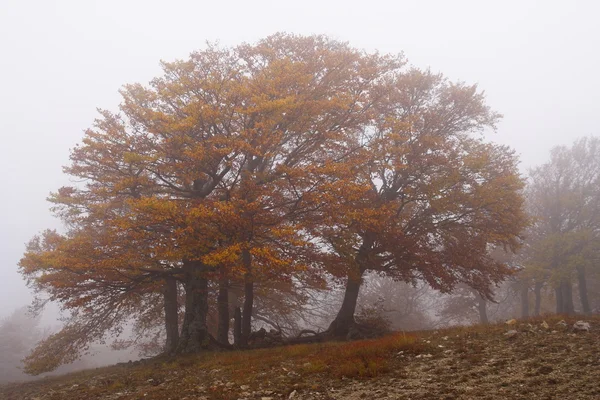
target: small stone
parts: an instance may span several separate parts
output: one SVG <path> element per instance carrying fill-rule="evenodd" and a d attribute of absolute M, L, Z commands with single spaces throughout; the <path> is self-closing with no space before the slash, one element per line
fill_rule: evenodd
<path fill-rule="evenodd" d="M 508 337 L 508 338 L 512 338 L 516 336 L 517 336 L 518 332 L 519 331 L 514 330 L 510 330 L 508 331 L 504 334 L 504 335 Z"/>
<path fill-rule="evenodd" d="M 563 328 L 567 327 L 567 323 L 563 320 L 559 321 L 556 325 L 556 326 L 563 327 Z"/>
<path fill-rule="evenodd" d="M 514 325 L 518 322 L 517 321 L 516 319 L 511 319 L 505 322 L 507 323 L 505 324 L 510 325 Z"/>
<path fill-rule="evenodd" d="M 573 326 L 573 330 L 577 332 L 589 332 L 590 328 L 590 324 L 588 322 L 582 321 L 577 321 Z"/>
<path fill-rule="evenodd" d="M 547 322 L 545 321 L 543 321 L 541 325 L 543 327 L 541 328 L 548 329 L 549 329 L 549 326 Z"/>
<path fill-rule="evenodd" d="M 248 385 L 242 385 L 241 384 L 240 389 L 246 391 L 250 389 L 250 386 Z"/>
<path fill-rule="evenodd" d="M 297 393 L 297 392 L 298 391 L 294 390 L 289 394 L 288 399 L 289 400 L 290 400 L 294 398 L 295 398 L 295 397 Z"/>

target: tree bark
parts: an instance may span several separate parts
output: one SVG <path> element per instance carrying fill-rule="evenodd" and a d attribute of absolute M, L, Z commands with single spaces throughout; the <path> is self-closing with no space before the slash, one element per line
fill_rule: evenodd
<path fill-rule="evenodd" d="M 206 278 L 203 274 L 205 269 L 201 263 L 195 262 L 184 261 L 184 268 L 187 270 L 185 288 L 186 293 L 185 310 L 185 315 L 180 338 L 176 353 L 195 353 L 209 347 L 211 337 L 208 331 L 206 322 L 208 311 L 208 282 Z"/>
<path fill-rule="evenodd" d="M 575 314 L 573 299 L 572 290 L 572 285 L 570 280 L 566 279 L 561 282 L 561 287 L 563 306 L 563 313 L 568 314 L 566 315 L 571 315 Z"/>
<path fill-rule="evenodd" d="M 246 269 L 244 289 L 244 301 L 242 315 L 241 338 L 241 345 L 247 345 L 251 332 L 251 320 L 253 307 L 254 293 L 254 285 L 251 267 L 252 262 L 249 250 L 243 250 L 242 255 L 243 263 Z"/>
<path fill-rule="evenodd" d="M 164 302 L 165 324 L 166 331 L 165 354 L 173 354 L 176 352 L 179 338 L 178 314 L 177 291 L 177 280 L 171 276 L 165 277 L 164 296 Z"/>
<path fill-rule="evenodd" d="M 482 296 L 478 295 L 478 308 L 480 320 L 481 325 L 482 324 L 487 324 L 490 322 L 489 321 L 487 313 L 487 302 Z"/>
<path fill-rule="evenodd" d="M 584 314 L 591 314 L 591 309 L 588 296 L 587 284 L 585 270 L 585 266 L 577 267 L 578 283 L 578 288 L 581 302 L 582 306 L 582 310 Z"/>
<path fill-rule="evenodd" d="M 224 276 L 222 276 L 219 282 L 219 291 L 217 300 L 218 316 L 218 320 L 217 339 L 220 343 L 229 345 L 229 324 L 230 320 L 229 313 L 229 304 L 228 300 L 229 296 L 229 292 L 228 288 L 229 284 L 228 279 Z"/>
<path fill-rule="evenodd" d="M 360 289 L 362 278 L 362 273 L 358 278 L 349 277 L 346 286 L 343 301 L 339 311 L 335 318 L 330 325 L 328 330 L 331 335 L 335 337 L 345 337 L 348 333 L 350 329 L 355 323 L 354 315 L 356 310 L 357 301 Z"/>
<path fill-rule="evenodd" d="M 357 268 L 357 275 L 349 274 L 345 290 L 343 302 L 337 315 L 330 325 L 327 331 L 332 337 L 347 337 L 351 327 L 356 323 L 354 317 L 359 293 L 362 282 L 362 277 L 368 266 L 368 258 L 369 252 L 373 246 L 374 240 L 371 235 L 367 235 L 364 240 L 355 257 L 355 261 Z"/>
<path fill-rule="evenodd" d="M 523 280 L 522 282 L 521 280 L 521 317 L 524 318 L 528 318 L 529 316 L 529 286 L 527 281 Z"/>
<path fill-rule="evenodd" d="M 543 282 L 535 282 L 534 291 L 535 297 L 535 301 L 534 316 L 539 316 L 541 312 L 541 290 L 543 286 Z"/>

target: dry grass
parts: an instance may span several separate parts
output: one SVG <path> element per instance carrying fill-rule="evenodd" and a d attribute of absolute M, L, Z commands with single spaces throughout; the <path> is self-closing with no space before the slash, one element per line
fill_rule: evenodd
<path fill-rule="evenodd" d="M 515 326 L 520 334 L 511 340 L 503 334 L 512 327 L 502 324 L 473 326 L 407 334 L 398 333 L 378 339 L 348 342 L 334 342 L 299 345 L 257 350 L 210 353 L 174 358 L 159 358 L 138 364 L 108 367 L 22 384 L 0 386 L 0 400 L 111 399 L 232 399 L 287 398 L 292 391 L 297 391 L 299 399 L 327 399 L 350 398 L 363 389 L 367 390 L 362 398 L 383 398 L 386 391 L 399 394 L 395 398 L 427 399 L 434 392 L 441 398 L 505 398 L 510 394 L 538 394 L 551 389 L 565 394 L 578 393 L 581 398 L 600 398 L 600 374 L 595 374 L 591 380 L 577 370 L 593 371 L 600 365 L 597 327 L 590 334 L 575 335 L 567 328 L 559 329 L 555 324 L 563 317 L 548 317 L 549 331 L 539 328 L 543 318 L 522 320 Z M 600 318 L 594 317 L 589 319 L 593 326 L 600 327 Z M 537 332 L 529 332 L 529 326 L 536 326 Z M 574 385 L 584 385 L 579 393 Z M 566 319 L 570 327 L 575 319 Z"/>

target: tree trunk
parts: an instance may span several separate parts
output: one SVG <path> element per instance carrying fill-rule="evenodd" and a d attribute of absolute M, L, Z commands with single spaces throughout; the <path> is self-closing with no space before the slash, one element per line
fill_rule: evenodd
<path fill-rule="evenodd" d="M 328 330 L 333 337 L 345 337 L 348 333 L 350 329 L 355 323 L 354 315 L 356 310 L 357 301 L 360 289 L 362 278 L 362 273 L 357 277 L 348 277 L 343 300 L 341 307 L 336 317 L 330 326 Z"/>
<path fill-rule="evenodd" d="M 196 353 L 208 347 L 210 343 L 210 336 L 208 332 L 206 321 L 208 312 L 208 281 L 203 275 L 204 269 L 200 262 L 188 262 L 184 261 L 184 266 L 187 270 L 187 277 L 185 285 L 186 294 L 185 309 L 185 315 L 182 330 L 177 349 L 177 353 Z"/>
<path fill-rule="evenodd" d="M 234 337 L 234 345 L 238 347 L 242 345 L 242 318 L 241 309 L 238 307 L 236 307 L 234 313 L 234 327 L 233 331 Z"/>
<path fill-rule="evenodd" d="M 482 324 L 488 324 L 489 322 L 487 312 L 487 302 L 482 296 L 478 295 L 478 308 L 480 320 L 481 325 Z"/>
<path fill-rule="evenodd" d="M 351 327 L 356 323 L 354 317 L 363 274 L 368 269 L 368 258 L 369 252 L 373 246 L 374 240 L 371 235 L 367 235 L 364 240 L 355 257 L 355 261 L 358 269 L 356 275 L 349 274 L 345 290 L 344 299 L 336 317 L 329 326 L 328 333 L 334 337 L 347 337 Z"/>
<path fill-rule="evenodd" d="M 251 255 L 249 250 L 243 250 L 242 256 L 243 263 L 246 269 L 244 289 L 244 301 L 242 315 L 241 338 L 241 345 L 247 345 L 251 332 L 251 320 L 253 308 L 254 292 L 254 284 L 251 270 L 252 264 Z"/>
<path fill-rule="evenodd" d="M 522 282 L 521 280 L 521 317 L 524 318 L 528 318 L 529 316 L 529 286 L 527 281 L 523 280 Z"/>
<path fill-rule="evenodd" d="M 164 293 L 164 302 L 165 324 L 166 331 L 165 354 L 174 354 L 177 348 L 179 337 L 178 314 L 177 289 L 177 280 L 169 275 L 165 280 Z"/>
<path fill-rule="evenodd" d="M 535 282 L 534 291 L 535 297 L 535 301 L 534 316 L 539 316 L 541 312 L 541 290 L 543 286 L 543 282 Z"/>
<path fill-rule="evenodd" d="M 228 288 L 229 284 L 227 277 L 222 276 L 219 282 L 219 290 L 217 302 L 218 310 L 218 320 L 217 339 L 220 343 L 229 345 L 229 324 L 230 320 L 229 313 L 229 301 L 228 303 L 229 292 Z"/>
<path fill-rule="evenodd" d="M 561 287 L 563 306 L 563 313 L 570 315 L 575 314 L 574 307 L 572 291 L 572 285 L 570 280 L 566 279 L 561 283 Z"/>
<path fill-rule="evenodd" d="M 584 314 L 591 314 L 591 309 L 588 296 L 586 276 L 585 273 L 585 266 L 581 266 L 577 268 L 578 280 L 578 288 L 581 302 L 582 306 L 582 310 Z"/>
<path fill-rule="evenodd" d="M 563 314 L 564 312 L 564 305 L 563 298 L 562 283 L 557 287 L 555 288 L 556 306 L 556 313 L 559 314 Z"/>

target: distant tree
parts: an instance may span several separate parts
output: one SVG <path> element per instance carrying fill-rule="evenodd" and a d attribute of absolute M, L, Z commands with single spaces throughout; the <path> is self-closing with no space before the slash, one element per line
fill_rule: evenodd
<path fill-rule="evenodd" d="M 524 250 L 528 273 L 536 279 L 536 289 L 538 293 L 545 280 L 554 288 L 556 303 L 556 312 L 570 314 L 576 312 L 573 297 L 573 282 L 577 282 L 577 288 L 580 298 L 581 309 L 583 313 L 591 313 L 588 289 L 588 275 L 598 270 L 600 247 L 600 138 L 589 137 L 575 141 L 571 147 L 561 146 L 552 149 L 550 161 L 532 170 L 527 191 L 528 206 L 535 219 L 535 223 L 528 235 L 528 240 Z M 536 313 L 540 301 L 536 296 Z"/>
<path fill-rule="evenodd" d="M 383 317 L 389 321 L 391 330 L 424 330 L 432 327 L 434 323 L 433 318 L 432 289 L 425 283 L 419 281 L 416 285 L 395 281 L 389 278 L 371 273 L 364 276 L 364 285 L 361 290 L 358 300 L 358 309 L 378 309 Z"/>
<path fill-rule="evenodd" d="M 22 307 L 17 309 L 9 316 L 0 321 L 0 383 L 27 379 L 27 375 L 22 371 L 23 363 L 22 361 L 35 346 L 38 341 L 42 339 L 43 333 L 39 326 L 40 317 L 31 315 L 28 311 L 27 307 Z"/>

